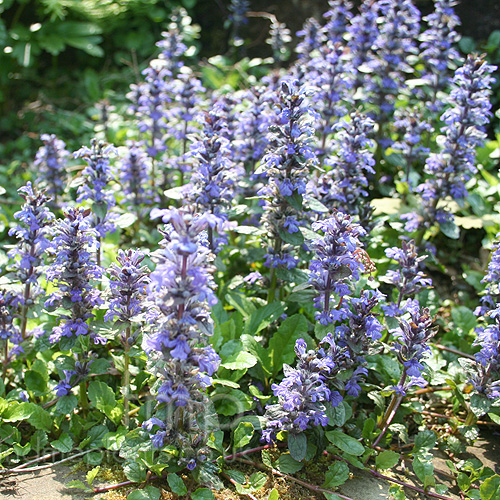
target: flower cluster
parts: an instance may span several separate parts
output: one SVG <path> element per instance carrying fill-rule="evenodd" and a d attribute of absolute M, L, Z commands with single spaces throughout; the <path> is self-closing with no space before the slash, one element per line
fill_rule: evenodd
<path fill-rule="evenodd" d="M 117 154 L 117 150 L 114 146 L 106 144 L 94 138 L 91 141 L 91 148 L 84 146 L 73 154 L 75 158 L 82 158 L 88 163 L 81 174 L 85 179 L 85 183 L 78 187 L 77 195 L 78 193 L 77 202 L 88 200 L 92 201 L 92 207 L 94 214 L 94 227 L 100 238 L 104 238 L 108 232 L 114 231 L 115 227 L 113 221 L 115 217 L 108 211 L 117 204 L 114 195 L 108 184 L 112 181 L 112 173 L 109 162 L 109 157 L 110 153 Z"/>
<path fill-rule="evenodd" d="M 322 325 L 327 325 L 346 317 L 345 309 L 341 308 L 335 308 L 331 301 L 333 292 L 342 298 L 350 292 L 350 282 L 359 280 L 359 275 L 365 268 L 359 255 L 362 246 L 359 239 L 366 233 L 360 225 L 353 222 L 350 216 L 341 212 L 334 212 L 332 217 L 312 224 L 312 229 L 317 232 L 322 231 L 324 235 L 311 242 L 310 246 L 315 254 L 309 265 L 310 275 L 309 281 L 314 287 L 318 293 L 314 300 L 314 304 L 317 309 L 316 318 Z"/>
<path fill-rule="evenodd" d="M 207 346 L 207 338 L 213 328 L 210 317 L 210 309 L 217 301 L 213 291 L 214 286 L 208 262 L 210 251 L 206 245 L 205 229 L 215 226 L 218 222 L 217 217 L 211 214 L 195 215 L 192 210 L 187 208 L 153 211 L 152 216 L 162 216 L 164 223 L 170 223 L 162 243 L 163 249 L 157 253 L 157 267 L 150 275 L 151 281 L 149 287 L 150 299 L 158 310 L 152 331 L 143 341 L 143 347 L 148 356 L 152 371 L 158 378 L 156 398 L 158 402 L 156 416 L 144 423 L 143 427 L 151 432 L 154 426 L 160 428 L 151 436 L 154 447 L 160 448 L 165 444 L 175 444 L 180 451 L 179 462 L 191 469 L 205 456 L 204 448 L 208 435 L 196 420 L 196 416 L 206 411 L 207 401 L 203 390 L 211 384 L 211 377 L 219 367 L 219 358 L 211 346 Z"/>
<path fill-rule="evenodd" d="M 470 381 L 477 392 L 484 395 L 490 399 L 496 399 L 500 398 L 500 308 L 498 306 L 487 314 L 493 319 L 494 323 L 488 325 L 477 329 L 477 338 L 472 345 L 477 345 L 482 346 L 480 350 L 475 356 L 475 363 L 472 370 L 469 369 Z"/>
<path fill-rule="evenodd" d="M 296 67 L 298 71 L 305 72 L 313 67 L 310 63 L 314 56 L 314 52 L 316 52 L 323 46 L 325 39 L 323 28 L 315 18 L 310 18 L 305 21 L 301 30 L 295 34 L 302 39 L 296 46 L 295 51 L 298 55 L 298 61 Z M 305 75 L 300 74 L 296 75 L 300 78 Z"/>
<path fill-rule="evenodd" d="M 410 172 L 412 165 L 429 153 L 430 149 L 422 145 L 422 137 L 425 132 L 432 132 L 432 125 L 424 120 L 420 109 L 416 106 L 412 108 L 399 108 L 395 111 L 393 124 L 399 134 L 400 139 L 392 144 L 392 149 L 402 154 L 406 165 L 405 180 L 409 185 L 410 181 Z"/>
<path fill-rule="evenodd" d="M 60 341 L 64 337 L 70 338 L 90 334 L 95 343 L 105 343 L 106 339 L 93 332 L 88 322 L 94 317 L 93 309 L 103 303 L 100 291 L 92 284 L 93 280 L 100 279 L 103 271 L 95 262 L 94 251 L 98 244 L 96 230 L 92 228 L 90 217 L 91 212 L 82 208 L 69 208 L 64 213 L 64 218 L 56 221 L 54 238 L 49 251 L 55 255 L 55 262 L 47 269 L 47 278 L 56 284 L 58 290 L 50 295 L 45 306 L 60 306 L 69 311 L 69 314 L 61 314 L 59 325 L 54 328 L 49 338 L 52 343 Z"/>
<path fill-rule="evenodd" d="M 352 100 L 350 92 L 354 84 L 352 68 L 344 47 L 340 42 L 334 45 L 326 44 L 318 56 L 313 58 L 311 62 L 311 68 L 308 72 L 307 79 L 318 91 L 312 96 L 315 110 L 320 116 L 316 123 L 316 128 L 320 135 L 321 143 L 318 149 L 318 156 L 327 156 L 331 149 L 327 141 L 334 128 L 336 120 L 346 115 L 348 106 Z"/>
<path fill-rule="evenodd" d="M 348 0 L 328 0 L 329 10 L 325 12 L 323 16 L 327 21 L 323 29 L 328 43 L 333 44 L 344 41 L 343 37 L 346 32 L 348 24 L 350 23 L 353 16 L 351 11 L 353 6 L 352 2 Z"/>
<path fill-rule="evenodd" d="M 161 33 L 163 39 L 155 44 L 161 49 L 161 53 L 160 57 L 163 65 L 166 71 L 166 75 L 170 78 L 175 78 L 184 64 L 181 58 L 188 49 L 184 41 L 186 27 L 190 24 L 191 20 L 184 8 L 176 8 L 171 15 L 171 21 L 168 26 L 168 30 Z"/>
<path fill-rule="evenodd" d="M 350 23 L 347 27 L 348 47 L 350 51 L 352 59 L 352 66 L 357 70 L 355 83 L 357 88 L 362 87 L 368 77 L 365 73 L 371 70 L 370 63 L 373 63 L 373 48 L 379 33 L 379 27 L 377 23 L 378 15 L 377 3 L 370 0 L 364 0 L 360 6 L 358 14 L 352 18 Z"/>
<path fill-rule="evenodd" d="M 492 248 L 490 261 L 488 265 L 488 270 L 483 279 L 482 280 L 483 283 L 487 283 L 485 294 L 481 298 L 481 305 L 476 308 L 475 313 L 477 316 L 486 315 L 489 310 L 496 309 L 498 303 L 500 303 L 500 233 L 496 235 L 496 241 Z"/>
<path fill-rule="evenodd" d="M 424 288 L 428 288 L 432 286 L 432 280 L 425 275 L 420 269 L 420 263 L 426 259 L 428 255 L 419 256 L 414 240 L 407 241 L 403 240 L 401 248 L 395 247 L 385 249 L 386 256 L 398 262 L 399 266 L 398 270 L 388 270 L 382 280 L 393 285 L 397 289 L 398 295 L 396 303 L 392 302 L 384 308 L 386 315 L 392 317 L 403 314 L 405 308 L 401 309 L 402 302 L 405 297 L 411 298 Z"/>
<path fill-rule="evenodd" d="M 20 301 L 22 306 L 27 301 L 33 300 L 41 291 L 38 285 L 38 279 L 42 271 L 43 257 L 50 243 L 47 237 L 49 232 L 50 224 L 54 216 L 47 206 L 49 199 L 44 192 L 38 191 L 29 181 L 26 186 L 22 187 L 18 191 L 25 201 L 22 209 L 14 214 L 14 218 L 18 220 L 20 224 L 9 230 L 9 235 L 15 235 L 19 241 L 17 247 L 9 251 L 9 258 L 17 258 L 14 267 L 17 279 L 24 285 L 29 285 L 33 288 L 28 290 L 28 294 Z"/>
<path fill-rule="evenodd" d="M 374 94 L 374 100 L 379 109 L 379 116 L 378 121 L 386 119 L 394 110 L 394 100 L 400 89 L 404 86 L 405 74 L 410 68 L 407 61 L 409 56 L 416 53 L 416 40 L 420 27 L 420 12 L 413 4 L 412 0 L 381 0 L 373 4 L 378 11 L 380 17 L 378 18 L 379 28 L 377 35 L 372 47 L 374 57 L 370 64 L 372 73 L 367 83 L 367 89 Z M 385 143 L 389 140 L 384 138 Z"/>
<path fill-rule="evenodd" d="M 374 314 L 373 309 L 380 303 L 384 301 L 385 296 L 378 289 L 374 290 L 363 290 L 358 297 L 349 297 L 340 305 L 348 321 L 337 326 L 335 330 L 335 339 L 339 346 L 344 347 L 348 347 L 351 359 L 358 364 L 363 363 L 362 355 L 368 353 L 374 343 L 381 339 L 383 327 Z M 357 387 L 356 394 L 351 394 L 357 396 L 361 388 Z M 355 388 L 350 387 L 351 391 Z"/>
<path fill-rule="evenodd" d="M 457 0 L 434 0 L 434 12 L 423 18 L 427 23 L 427 28 L 420 36 L 420 56 L 424 63 L 425 67 L 422 79 L 426 80 L 432 91 L 428 108 L 432 111 L 440 111 L 445 104 L 438 99 L 438 92 L 446 89 L 449 83 L 449 66 L 460 61 L 460 56 L 455 46 L 460 37 L 455 28 L 460 25 L 460 20 L 454 12 L 454 6 Z"/>
<path fill-rule="evenodd" d="M 126 95 L 133 103 L 130 109 L 139 118 L 139 131 L 146 136 L 145 142 L 148 155 L 152 158 L 156 158 L 158 155 L 166 150 L 165 137 L 166 130 L 168 126 L 166 119 L 166 106 L 170 99 L 167 89 L 166 81 L 171 77 L 171 73 L 166 66 L 165 60 L 155 59 L 150 64 L 143 72 L 145 79 L 143 83 L 136 85 L 131 85 L 131 92 Z"/>
<path fill-rule="evenodd" d="M 119 163 L 119 179 L 124 194 L 127 201 L 137 210 L 143 205 L 151 204 L 153 199 L 153 194 L 150 187 L 151 181 L 151 160 L 143 150 L 134 142 L 127 142 L 128 149 L 126 153 Z"/>
<path fill-rule="evenodd" d="M 255 166 L 258 160 L 262 158 L 269 144 L 268 133 L 272 120 L 270 105 L 275 94 L 264 86 L 255 86 L 245 92 L 242 101 L 248 105 L 239 113 L 233 146 L 238 159 L 243 163 L 247 172 L 252 175 L 255 170 Z"/>
<path fill-rule="evenodd" d="M 273 394 L 278 397 L 278 403 L 267 406 L 265 415 L 266 425 L 261 438 L 268 442 L 272 442 L 276 433 L 283 430 L 296 434 L 306 430 L 312 425 L 316 426 L 320 425 L 326 426 L 329 420 L 326 411 L 327 404 L 336 407 L 341 403 L 343 398 L 338 390 L 329 386 L 342 385 L 336 378 L 337 374 L 349 365 L 348 351 L 337 346 L 330 333 L 323 340 L 317 350 L 308 350 L 304 339 L 296 340 L 295 351 L 298 358 L 296 369 L 284 364 L 284 379 L 278 384 L 272 384 Z"/>
<path fill-rule="evenodd" d="M 141 265 L 146 256 L 144 252 L 130 249 L 128 250 L 119 250 L 116 259 L 118 264 L 112 263 L 108 270 L 110 278 L 110 287 L 111 297 L 109 303 L 109 308 L 104 317 L 104 321 L 113 320 L 121 325 L 129 325 L 132 320 L 141 314 L 145 312 L 145 307 L 146 287 L 149 282 L 147 266 Z M 124 343 L 133 344 L 128 338 L 124 338 Z"/>
<path fill-rule="evenodd" d="M 357 216 L 359 221 L 364 225 L 367 221 L 363 220 L 364 207 L 368 205 L 364 199 L 368 196 L 367 188 L 369 184 L 368 176 L 375 174 L 373 167 L 375 163 L 372 152 L 368 149 L 374 142 L 367 136 L 372 131 L 375 122 L 359 113 L 352 113 L 349 121 L 342 120 L 333 128 L 337 131 L 331 148 L 334 152 L 325 159 L 325 163 L 330 168 L 316 180 L 309 183 L 308 187 L 312 194 L 330 210 L 335 209 L 353 216 Z"/>
<path fill-rule="evenodd" d="M 43 146 L 39 148 L 36 154 L 34 165 L 37 169 L 40 177 L 39 178 L 47 187 L 47 192 L 49 196 L 53 197 L 55 205 L 59 199 L 57 198 L 63 194 L 67 178 L 66 164 L 69 153 L 65 148 L 66 146 L 64 142 L 57 138 L 55 134 L 42 134 L 40 138 L 43 142 Z"/>
<path fill-rule="evenodd" d="M 475 164 L 476 148 L 484 143 L 485 135 L 483 128 L 489 121 L 491 105 L 489 95 L 493 78 L 491 74 L 496 68 L 486 63 L 482 56 L 468 56 L 464 65 L 456 71 L 450 96 L 451 107 L 444 112 L 442 119 L 445 125 L 442 130 L 444 136 L 444 145 L 441 152 L 431 154 L 426 161 L 425 170 L 429 178 L 417 187 L 417 192 L 421 193 L 423 203 L 421 214 L 411 213 L 404 216 L 407 221 L 406 230 L 412 231 L 420 227 L 428 227 L 436 221 L 442 223 L 450 222 L 453 217 L 449 212 L 438 206 L 438 202 L 449 196 L 457 202 L 462 202 L 467 195 L 465 184 L 477 170 Z"/>
<path fill-rule="evenodd" d="M 225 242 L 224 229 L 222 223 L 228 219 L 227 211 L 231 204 L 238 175 L 238 171 L 232 159 L 233 153 L 230 141 L 226 138 L 227 128 L 227 123 L 225 119 L 224 112 L 220 112 L 220 106 L 216 102 L 211 111 L 204 113 L 204 129 L 199 140 L 191 146 L 191 153 L 197 165 L 186 190 L 187 202 L 195 205 L 198 212 L 203 212 L 215 215 L 219 222 L 218 230 L 219 238 L 214 240 L 211 229 L 209 232 L 210 249 L 218 251 Z"/>
<path fill-rule="evenodd" d="M 81 382 L 86 379 L 90 372 L 90 366 L 94 360 L 89 352 L 90 357 L 84 361 L 75 360 L 75 365 L 73 370 L 63 369 L 62 372 L 64 377 L 59 382 L 53 389 L 58 398 L 69 394 L 72 388 L 79 384 Z"/>
<path fill-rule="evenodd" d="M 413 300 L 407 307 L 407 311 L 410 315 L 410 321 L 403 319 L 398 319 L 400 325 L 394 335 L 396 339 L 393 348 L 397 355 L 398 360 L 404 367 L 402 376 L 398 384 L 394 389 L 397 394 L 404 395 L 411 386 L 426 387 L 427 381 L 423 378 L 422 373 L 425 367 L 422 362 L 430 353 L 430 349 L 426 342 L 437 332 L 432 326 L 433 321 L 428 308 L 421 308 L 417 300 Z"/>
<path fill-rule="evenodd" d="M 272 243 L 268 248 L 265 266 L 272 267 L 284 266 L 291 268 L 296 267 L 296 261 L 291 252 L 291 247 L 282 244 L 282 239 L 286 241 L 287 234 L 299 233 L 301 213 L 296 204 L 302 201 L 292 202 L 292 199 L 301 200 L 306 190 L 306 180 L 311 166 L 316 164 L 317 160 L 313 149 L 314 131 L 311 120 L 313 113 L 306 99 L 309 89 L 304 86 L 299 86 L 299 81 L 285 81 L 281 83 L 280 100 L 277 106 L 277 125 L 270 127 L 271 135 L 268 153 L 263 157 L 261 167 L 266 173 L 269 179 L 268 184 L 257 193 L 266 199 L 263 218 L 263 222 Z"/>
<path fill-rule="evenodd" d="M 18 295 L 14 292 L 0 288 L 0 344 L 4 353 L 3 362 L 3 369 L 4 373 L 13 357 L 19 353 L 23 352 L 21 345 L 23 339 L 19 329 L 15 323 L 16 313 L 18 309 L 19 299 Z M 12 345 L 9 351 L 9 341 Z"/>
<path fill-rule="evenodd" d="M 271 19 L 271 23 L 269 31 L 269 38 L 265 41 L 271 46 L 275 64 L 279 65 L 289 58 L 289 53 L 287 46 L 292 40 L 290 31 L 285 24 L 280 22 L 273 16 Z"/>
<path fill-rule="evenodd" d="M 240 32 L 242 26 L 248 23 L 247 13 L 250 9 L 250 4 L 249 0 L 231 0 L 230 5 L 227 7 L 230 13 L 228 17 L 232 27 L 232 31 L 231 38 L 232 44 L 236 47 L 243 45 L 244 41 L 241 37 Z"/>

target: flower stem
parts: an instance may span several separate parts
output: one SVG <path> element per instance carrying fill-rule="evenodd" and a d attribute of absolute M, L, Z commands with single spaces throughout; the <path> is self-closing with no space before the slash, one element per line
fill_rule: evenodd
<path fill-rule="evenodd" d="M 129 367 L 130 365 L 129 346 L 127 341 L 125 345 L 124 356 L 124 369 L 122 377 L 122 386 L 124 401 L 123 423 L 128 430 L 130 423 L 130 414 L 129 416 L 130 408 L 129 400 L 130 390 L 130 374 Z M 131 335 L 130 331 L 130 327 L 127 327 L 127 331 L 126 334 L 128 339 Z"/>
<path fill-rule="evenodd" d="M 88 411 L 89 407 L 89 403 L 87 395 L 87 385 L 85 380 L 81 382 L 80 381 L 79 387 L 80 405 L 82 410 L 83 416 L 84 414 L 85 416 Z"/>
<path fill-rule="evenodd" d="M 383 419 L 379 422 L 378 426 L 381 430 L 381 432 L 376 439 L 372 445 L 372 447 L 376 447 L 379 443 L 387 431 L 401 403 L 403 399 L 403 395 L 399 395 L 395 393 L 392 396 L 391 401 L 384 415 Z M 407 374 L 405 368 L 402 373 L 401 378 L 398 384 L 398 387 L 402 387 L 406 379 Z"/>

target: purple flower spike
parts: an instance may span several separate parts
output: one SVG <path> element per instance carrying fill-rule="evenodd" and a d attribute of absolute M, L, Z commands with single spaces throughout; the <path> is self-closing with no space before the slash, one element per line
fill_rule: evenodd
<path fill-rule="evenodd" d="M 441 117 L 445 125 L 441 130 L 445 139 L 442 150 L 429 156 L 425 165 L 425 172 L 428 178 L 415 189 L 422 196 L 422 207 L 419 214 L 418 228 L 422 230 L 437 223 L 442 224 L 453 222 L 453 214 L 438 206 L 439 201 L 450 197 L 459 203 L 464 201 L 468 194 L 465 185 L 477 171 L 475 164 L 476 148 L 482 145 L 486 137 L 484 126 L 489 122 L 491 105 L 489 98 L 493 78 L 490 74 L 497 68 L 486 63 L 483 57 L 469 55 L 464 65 L 456 71 L 452 83 L 453 87 L 450 96 L 450 106 Z M 416 215 L 406 213 L 406 219 L 410 222 L 406 229 L 410 231 L 415 229 Z"/>
<path fill-rule="evenodd" d="M 44 145 L 38 149 L 35 159 L 34 164 L 40 176 L 40 180 L 47 185 L 46 193 L 54 198 L 54 204 L 57 205 L 58 198 L 63 195 L 68 176 L 66 169 L 69 152 L 65 149 L 66 145 L 63 141 L 58 139 L 55 134 L 42 134 L 40 138 Z"/>
<path fill-rule="evenodd" d="M 90 216 L 91 212 L 82 208 L 69 208 L 64 214 L 64 219 L 56 221 L 54 238 L 49 251 L 55 255 L 55 261 L 46 272 L 48 280 L 54 282 L 58 290 L 51 295 L 46 302 L 47 307 L 61 306 L 69 310 L 68 314 L 61 315 L 59 325 L 55 327 L 50 338 L 50 342 L 58 342 L 63 336 L 68 337 L 86 335 L 91 331 L 87 321 L 94 317 L 92 310 L 103 303 L 99 289 L 94 288 L 93 281 L 101 278 L 103 269 L 96 265 L 94 252 L 97 245 L 97 231 L 91 227 Z"/>
<path fill-rule="evenodd" d="M 143 347 L 147 354 L 152 372 L 158 377 L 157 399 L 159 403 L 156 419 L 153 423 L 162 427 L 162 431 L 151 436 L 154 446 L 174 445 L 180 450 L 179 463 L 193 468 L 204 453 L 209 431 L 200 428 L 194 416 L 204 412 L 208 404 L 205 388 L 212 384 L 211 377 L 217 370 L 221 361 L 213 348 L 207 345 L 213 328 L 209 307 L 217 302 L 209 261 L 213 256 L 206 244 L 205 231 L 218 225 L 218 218 L 212 214 L 195 215 L 193 209 L 186 208 L 158 211 L 153 215 L 160 215 L 167 225 L 160 250 L 152 255 L 157 263 L 156 269 L 151 273 L 148 288 L 150 306 L 156 310 L 150 334 L 143 339 Z M 151 419 L 146 428 L 151 432 Z M 165 420 L 165 411 L 171 415 Z"/>
<path fill-rule="evenodd" d="M 353 223 L 349 215 L 339 212 L 335 212 L 333 217 L 313 223 L 312 229 L 317 232 L 322 231 L 324 235 L 313 241 L 310 245 L 316 256 L 310 262 L 310 276 L 309 281 L 317 291 L 318 295 L 314 300 L 314 305 L 319 310 L 316 314 L 316 319 L 325 325 L 332 323 L 344 316 L 343 310 L 335 310 L 331 301 L 333 292 L 342 297 L 351 292 L 348 283 L 359 280 L 360 272 L 364 271 L 364 266 L 358 254 L 362 246 L 359 238 L 365 235 L 365 231 L 359 224 Z"/>

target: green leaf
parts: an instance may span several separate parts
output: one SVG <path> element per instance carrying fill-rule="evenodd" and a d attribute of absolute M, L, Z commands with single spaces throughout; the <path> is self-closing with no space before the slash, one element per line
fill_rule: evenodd
<path fill-rule="evenodd" d="M 288 448 L 293 459 L 300 462 L 305 458 L 307 450 L 307 436 L 303 433 L 296 434 L 288 433 Z"/>
<path fill-rule="evenodd" d="M 44 381 L 47 382 L 49 379 L 49 372 L 48 367 L 46 362 L 45 362 L 40 359 L 36 359 L 33 364 L 32 366 L 32 370 L 40 374 Z"/>
<path fill-rule="evenodd" d="M 73 448 L 73 441 L 70 435 L 66 433 L 62 433 L 58 440 L 53 441 L 50 443 L 52 447 L 56 449 L 62 453 L 66 453 L 70 452 Z"/>
<path fill-rule="evenodd" d="M 375 429 L 376 425 L 375 419 L 371 418 L 367 418 L 363 424 L 362 437 L 369 440 L 373 437 L 373 433 Z"/>
<path fill-rule="evenodd" d="M 345 424 L 346 420 L 346 413 L 344 405 L 341 403 L 335 407 L 330 404 L 326 404 L 326 410 L 325 412 L 329 419 L 329 425 L 334 426 L 341 427 Z"/>
<path fill-rule="evenodd" d="M 247 298 L 243 295 L 239 293 L 235 292 L 228 292 L 225 297 L 227 302 L 243 315 L 242 316 L 246 319 L 253 313 L 256 311 L 255 305 Z"/>
<path fill-rule="evenodd" d="M 146 479 L 147 473 L 147 468 L 141 463 L 133 461 L 135 462 L 129 462 L 125 465 L 123 469 L 126 476 L 128 480 L 138 483 L 142 483 Z"/>
<path fill-rule="evenodd" d="M 47 392 L 47 382 L 39 372 L 30 370 L 25 373 L 24 379 L 25 385 L 28 391 L 33 392 L 35 396 L 41 396 Z"/>
<path fill-rule="evenodd" d="M 440 229 L 443 234 L 449 238 L 455 240 L 459 238 L 460 236 L 460 230 L 458 226 L 452 221 L 447 221 L 449 222 L 441 223 L 439 225 Z"/>
<path fill-rule="evenodd" d="M 424 458 L 420 456 L 416 456 L 413 460 L 412 466 L 415 473 L 420 480 L 423 484 L 425 490 L 430 486 L 435 485 L 434 470 L 434 466 L 431 460 Z"/>
<path fill-rule="evenodd" d="M 467 334 L 476 327 L 477 321 L 476 317 L 471 309 L 465 306 L 460 306 L 452 309 L 451 314 L 454 323 L 457 328 L 461 330 L 465 334 Z"/>
<path fill-rule="evenodd" d="M 343 500 L 342 498 L 337 495 L 333 493 L 325 492 L 323 492 L 323 494 L 327 500 Z"/>
<path fill-rule="evenodd" d="M 307 208 L 315 212 L 320 213 L 325 213 L 329 212 L 329 209 L 323 204 L 319 201 L 313 198 L 308 198 L 305 203 Z"/>
<path fill-rule="evenodd" d="M 44 410 L 43 408 L 32 403 L 28 403 L 33 405 L 33 411 L 28 420 L 29 423 L 38 430 L 51 431 L 53 427 L 53 419 L 47 410 Z"/>
<path fill-rule="evenodd" d="M 303 207 L 302 202 L 303 204 L 303 198 L 301 194 L 300 194 L 296 191 L 295 190 L 292 196 L 285 196 L 285 198 L 291 206 L 300 212 L 301 212 Z"/>
<path fill-rule="evenodd" d="M 8 407 L 4 412 L 2 418 L 2 422 L 15 422 L 25 420 L 32 415 L 36 407 L 36 405 L 32 403 L 23 402 L 21 403 L 11 403 Z"/>
<path fill-rule="evenodd" d="M 471 480 L 468 475 L 462 472 L 459 472 L 456 479 L 458 485 L 461 490 L 465 492 L 470 489 L 471 484 Z"/>
<path fill-rule="evenodd" d="M 233 470 L 225 470 L 226 474 L 232 479 L 242 485 L 246 483 L 246 477 L 241 471 Z"/>
<path fill-rule="evenodd" d="M 100 466 L 98 466 L 87 472 L 86 477 L 87 483 L 91 486 L 96 477 L 99 472 L 100 468 Z"/>
<path fill-rule="evenodd" d="M 379 454 L 376 458 L 376 465 L 377 469 L 390 469 L 398 464 L 400 456 L 399 454 L 391 450 L 385 450 Z"/>
<path fill-rule="evenodd" d="M 254 337 L 250 335 L 243 334 L 241 337 L 241 341 L 245 349 L 256 357 L 262 368 L 266 377 L 271 375 L 271 360 L 267 349 L 264 348 L 260 343 L 256 341 Z"/>
<path fill-rule="evenodd" d="M 282 315 L 285 309 L 283 305 L 279 302 L 274 302 L 259 309 L 252 313 L 246 325 L 244 333 L 255 336 L 261 331 Z"/>
<path fill-rule="evenodd" d="M 278 232 L 281 239 L 285 242 L 292 245 L 297 246 L 301 246 L 304 242 L 304 237 L 301 231 L 300 230 L 293 233 L 290 233 L 284 229 L 279 229 Z"/>
<path fill-rule="evenodd" d="M 116 226 L 123 229 L 132 226 L 137 220 L 137 215 L 133 213 L 129 212 L 131 213 L 125 213 L 119 216 L 115 223 Z"/>
<path fill-rule="evenodd" d="M 346 453 L 356 456 L 360 456 L 365 452 L 365 448 L 359 441 L 352 437 L 342 432 L 337 430 L 333 430 L 325 433 L 328 440 L 334 445 Z"/>
<path fill-rule="evenodd" d="M 254 432 L 254 427 L 251 423 L 247 422 L 240 422 L 234 432 L 234 447 L 237 449 L 242 448 L 248 444 L 251 440 L 253 436 Z"/>
<path fill-rule="evenodd" d="M 480 487 L 481 500 L 500 500 L 500 475 L 494 475 L 484 480 Z"/>
<path fill-rule="evenodd" d="M 267 500 L 279 500 L 279 491 L 274 488 L 273 488 L 270 493 Z"/>
<path fill-rule="evenodd" d="M 211 396 L 218 413 L 226 416 L 230 416 L 250 410 L 253 406 L 254 400 L 244 392 L 238 389 L 233 389 L 229 391 L 219 392 Z"/>
<path fill-rule="evenodd" d="M 183 480 L 178 476 L 176 474 L 170 473 L 167 477 L 167 481 L 172 492 L 176 494 L 177 495 L 182 496 L 187 494 L 187 489 Z"/>
<path fill-rule="evenodd" d="M 256 472 L 251 475 L 249 479 L 249 484 L 251 488 L 252 491 L 257 491 L 261 489 L 266 483 L 268 479 L 267 475 L 265 473 L 261 472 Z"/>
<path fill-rule="evenodd" d="M 272 465 L 276 468 L 281 472 L 287 474 L 292 474 L 302 469 L 304 464 L 305 463 L 294 460 L 289 453 L 284 453 L 286 454 L 281 454 L 277 461 Z"/>
<path fill-rule="evenodd" d="M 268 351 L 270 355 L 272 364 L 273 376 L 276 376 L 282 368 L 284 363 L 291 364 L 295 358 L 295 353 L 294 349 L 296 340 L 304 336 L 307 332 L 308 323 L 305 317 L 300 314 L 296 314 L 285 319 L 277 331 L 270 340 Z"/>
<path fill-rule="evenodd" d="M 121 420 L 122 410 L 117 405 L 114 392 L 106 383 L 99 381 L 90 381 L 88 388 L 88 396 L 93 406 L 103 413 L 115 423 L 117 423 Z"/>
<path fill-rule="evenodd" d="M 346 482 L 349 477 L 349 469 L 346 463 L 341 461 L 338 461 L 330 466 L 325 476 L 325 481 L 323 485 L 324 488 L 331 488 L 342 485 Z"/>
<path fill-rule="evenodd" d="M 473 394 L 470 401 L 470 408 L 476 417 L 480 417 L 489 411 L 491 407 L 491 400 L 484 396 L 479 394 Z"/>
<path fill-rule="evenodd" d="M 253 355 L 249 353 L 244 351 L 240 351 L 228 357 L 220 366 L 227 369 L 232 370 L 239 370 L 251 368 L 257 364 L 257 358 Z"/>
<path fill-rule="evenodd" d="M 60 415 L 67 415 L 72 413 L 77 406 L 78 402 L 76 395 L 71 394 L 70 395 L 66 395 L 59 398 L 56 405 L 56 413 Z"/>
<path fill-rule="evenodd" d="M 66 487 L 71 488 L 75 488 L 85 490 L 89 490 L 88 486 L 83 483 L 82 481 L 78 480 L 72 480 L 67 483 Z"/>
<path fill-rule="evenodd" d="M 414 446 L 412 452 L 413 454 L 417 454 L 422 452 L 426 452 L 430 450 L 435 447 L 436 441 L 436 436 L 434 432 L 430 430 L 426 429 L 427 430 L 420 431 L 415 438 Z"/>
<path fill-rule="evenodd" d="M 500 415 L 499 415 L 495 413 L 491 413 L 491 412 L 487 414 L 493 422 L 500 425 Z"/>
<path fill-rule="evenodd" d="M 222 455 L 224 452 L 224 447 L 223 442 L 224 436 L 224 432 L 220 430 L 217 431 L 213 432 L 212 432 L 207 443 L 208 446 L 213 449 L 219 451 Z"/>
<path fill-rule="evenodd" d="M 389 489 L 389 491 L 391 496 L 390 498 L 394 500 L 406 500 L 406 496 L 405 496 L 403 488 L 401 486 L 394 484 Z"/>
<path fill-rule="evenodd" d="M 212 492 L 212 491 L 207 488 L 199 488 L 192 493 L 191 494 L 191 499 L 194 500 L 215 500 L 215 498 Z"/>
<path fill-rule="evenodd" d="M 127 496 L 127 500 L 160 500 L 161 493 L 159 489 L 155 487 L 151 486 L 147 486 L 143 489 L 137 489 L 133 491 Z"/>
<path fill-rule="evenodd" d="M 13 447 L 14 451 L 14 453 L 18 456 L 24 456 L 31 452 L 31 443 L 29 442 L 23 446 L 18 443 L 14 443 Z"/>

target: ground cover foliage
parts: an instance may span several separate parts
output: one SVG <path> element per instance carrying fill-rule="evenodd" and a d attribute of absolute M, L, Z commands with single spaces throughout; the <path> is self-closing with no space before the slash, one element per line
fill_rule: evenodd
<path fill-rule="evenodd" d="M 167 493 L 196 500 L 215 498 L 224 486 L 247 498 L 280 498 L 278 489 L 264 489 L 270 473 L 294 481 L 329 499 L 348 498 L 337 491 L 357 469 L 392 482 L 391 495 L 398 500 L 413 492 L 437 498 L 499 499 L 500 474 L 463 454 L 482 429 L 500 424 L 499 244 L 498 139 L 491 100 L 496 88 L 491 60 L 500 45 L 494 33 L 486 44 L 487 54 L 463 54 L 470 41 L 461 44 L 451 0 L 436 0 L 433 12 L 423 18 L 410 0 L 366 1 L 356 10 L 346 1 L 331 0 L 323 19 L 306 19 L 290 63 L 289 30 L 271 14 L 250 12 L 246 1 L 232 2 L 228 22 L 233 48 L 225 55 L 198 62 L 193 44 L 197 30 L 184 10 L 177 8 L 139 79 L 124 96 L 94 104 L 98 115 L 91 139 L 69 151 L 61 124 L 36 138 L 40 147 L 24 172 L 15 159 L 0 172 L 7 189 L 17 182 L 18 196 L 2 188 L 1 219 L 0 337 L 2 368 L 0 383 L 0 473 L 26 471 L 52 456 L 81 456 L 88 468 L 87 481 L 72 484 L 90 491 L 102 465 L 118 465 L 125 476 L 129 500 L 158 499 Z M 272 59 L 245 59 L 245 25 L 257 14 L 269 20 Z M 394 482 L 390 472 L 402 466 L 418 483 Z M 435 471 L 433 455 L 445 455 L 448 471 Z M 316 482 L 297 477 L 309 470 Z"/>

